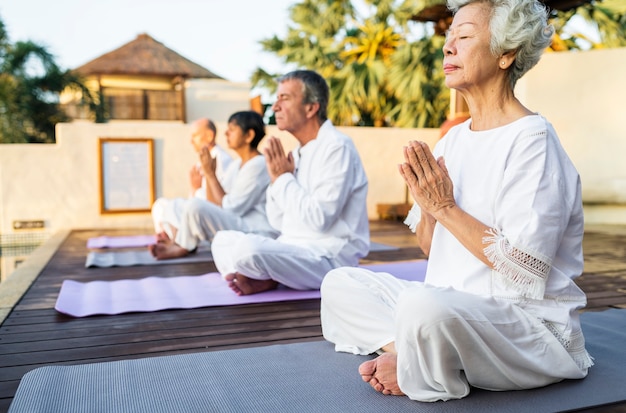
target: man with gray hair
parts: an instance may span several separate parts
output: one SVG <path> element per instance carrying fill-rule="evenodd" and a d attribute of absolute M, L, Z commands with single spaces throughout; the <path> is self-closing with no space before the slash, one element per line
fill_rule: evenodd
<path fill-rule="evenodd" d="M 276 101 L 272 106 L 278 128 L 290 132 L 300 144 L 293 152 L 286 154 L 280 140 L 271 136 L 266 143 L 265 156 L 271 183 L 267 190 L 266 210 L 269 223 L 282 234 L 276 239 L 234 231 L 219 231 L 213 241 L 212 250 L 216 266 L 233 291 L 239 295 L 252 294 L 276 288 L 280 284 L 299 290 L 319 289 L 326 272 L 341 266 L 354 266 L 369 252 L 369 226 L 366 204 L 368 182 L 358 153 L 351 139 L 336 129 L 327 118 L 329 91 L 325 80 L 316 72 L 298 69 L 280 78 Z"/>

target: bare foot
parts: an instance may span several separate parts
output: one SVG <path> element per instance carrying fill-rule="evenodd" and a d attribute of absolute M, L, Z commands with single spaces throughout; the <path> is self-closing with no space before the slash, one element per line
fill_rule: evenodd
<path fill-rule="evenodd" d="M 156 234 L 156 236 L 157 242 L 162 243 L 166 243 L 171 241 L 168 235 L 165 231 L 163 231 Z"/>
<path fill-rule="evenodd" d="M 158 242 L 155 244 L 149 245 L 148 248 L 151 254 L 158 260 L 177 258 L 183 257 L 191 253 L 186 249 L 171 241 L 169 242 Z"/>
<path fill-rule="evenodd" d="M 375 359 L 364 362 L 359 367 L 359 373 L 364 381 L 369 383 L 375 390 L 386 395 L 405 395 L 400 389 L 397 380 L 397 355 L 392 353 L 384 353 Z"/>
<path fill-rule="evenodd" d="M 259 280 L 250 278 L 238 273 L 232 273 L 227 275 L 223 278 L 228 282 L 228 286 L 238 295 L 248 295 L 270 290 L 277 288 L 278 284 L 277 282 L 271 279 L 265 280 Z"/>

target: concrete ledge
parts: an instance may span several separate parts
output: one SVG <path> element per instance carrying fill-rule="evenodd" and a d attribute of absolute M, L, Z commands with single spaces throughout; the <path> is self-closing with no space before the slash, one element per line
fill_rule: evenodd
<path fill-rule="evenodd" d="M 16 270 L 11 273 L 7 279 L 0 284 L 0 326 L 18 302 L 29 288 L 50 260 L 61 244 L 67 237 L 71 231 L 64 230 L 56 233 L 43 244 L 33 251 L 21 265 Z"/>
<path fill-rule="evenodd" d="M 592 225 L 622 226 L 626 225 L 626 204 L 588 204 L 586 203 L 583 205 L 584 211 L 585 224 Z"/>

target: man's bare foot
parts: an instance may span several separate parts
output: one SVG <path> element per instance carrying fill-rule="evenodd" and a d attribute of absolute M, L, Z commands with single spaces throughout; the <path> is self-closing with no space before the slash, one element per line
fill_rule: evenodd
<path fill-rule="evenodd" d="M 158 242 L 155 244 L 149 245 L 148 248 L 151 254 L 158 260 L 177 258 L 183 257 L 189 254 L 191 252 L 186 249 L 173 242 Z"/>
<path fill-rule="evenodd" d="M 163 231 L 156 234 L 156 236 L 157 242 L 162 243 L 166 243 L 171 241 L 169 236 L 168 235 L 165 231 Z"/>
<path fill-rule="evenodd" d="M 271 279 L 265 280 L 259 280 L 250 278 L 238 273 L 232 273 L 227 275 L 223 278 L 228 282 L 228 286 L 238 295 L 248 295 L 270 290 L 277 288 L 278 284 L 277 282 Z"/>
<path fill-rule="evenodd" d="M 359 367 L 359 373 L 364 381 L 369 383 L 375 390 L 386 395 L 405 395 L 400 389 L 397 380 L 397 355 L 392 353 L 384 353 L 375 359 L 364 362 Z"/>

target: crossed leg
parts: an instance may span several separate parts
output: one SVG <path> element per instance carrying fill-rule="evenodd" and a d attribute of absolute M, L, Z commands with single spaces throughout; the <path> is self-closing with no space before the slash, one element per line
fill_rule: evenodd
<path fill-rule="evenodd" d="M 189 254 L 191 252 L 186 249 L 180 246 L 171 240 L 162 242 L 160 241 L 155 244 L 149 245 L 148 248 L 151 254 L 158 260 L 177 258 L 183 257 Z"/>
<path fill-rule="evenodd" d="M 238 295 L 248 295 L 270 290 L 277 288 L 278 284 L 277 282 L 271 279 L 263 280 L 259 280 L 247 277 L 239 273 L 232 273 L 224 276 L 224 279 L 228 282 L 228 286 Z"/>

